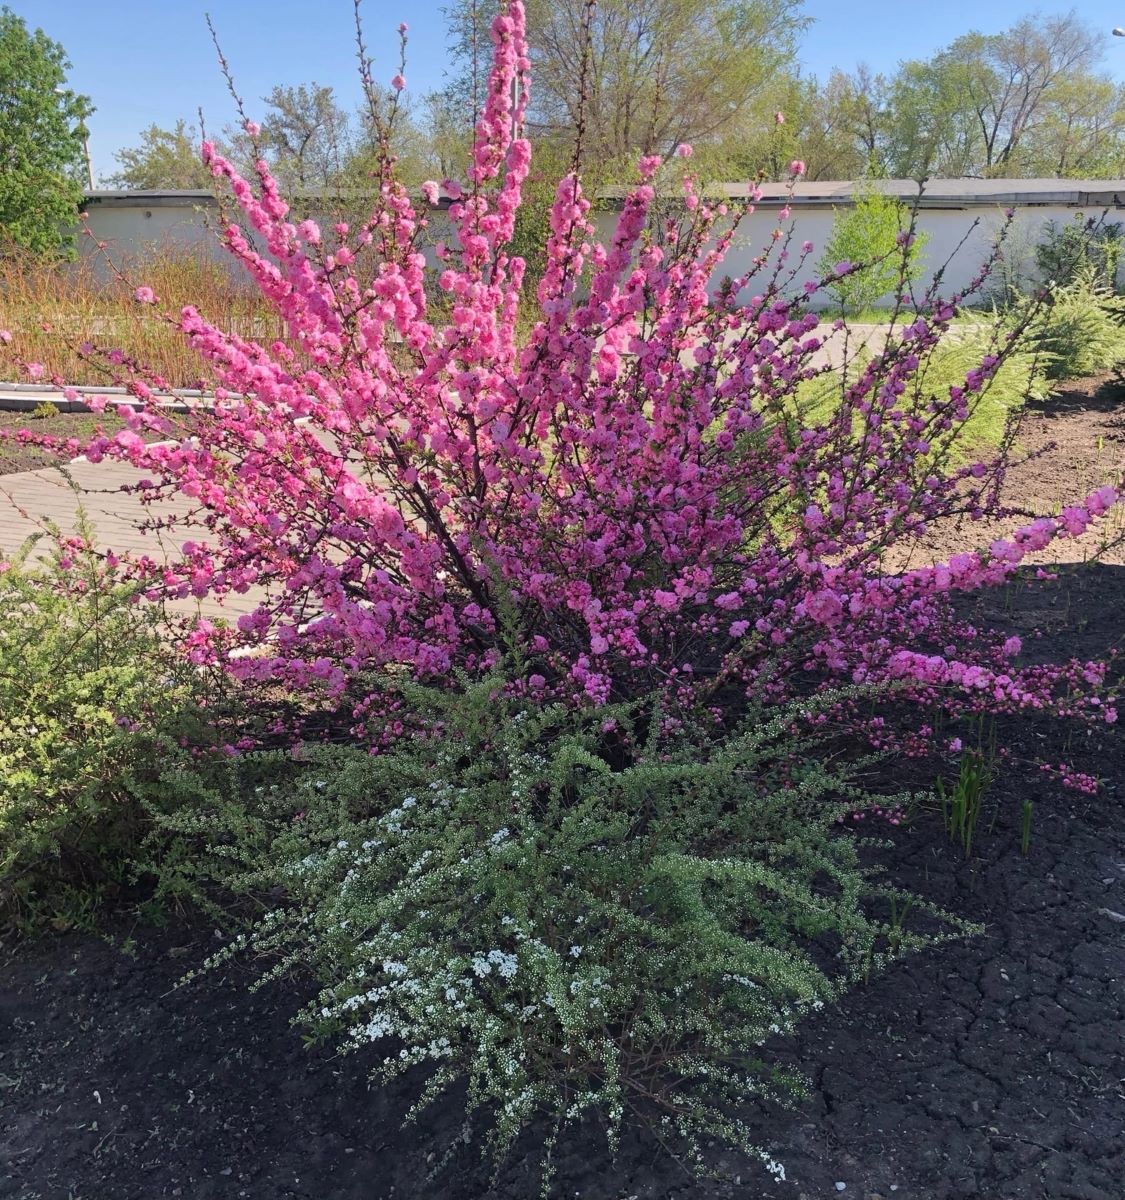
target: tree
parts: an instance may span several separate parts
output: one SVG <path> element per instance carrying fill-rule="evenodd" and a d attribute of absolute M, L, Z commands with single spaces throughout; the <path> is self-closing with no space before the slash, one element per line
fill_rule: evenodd
<path fill-rule="evenodd" d="M 918 178 L 927 175 L 974 176 L 1072 172 L 1078 163 L 1103 164 L 1114 161 L 1115 105 L 1112 82 L 1092 72 L 1100 56 L 1101 39 L 1072 13 L 1048 18 L 1025 18 L 995 36 L 970 31 L 928 60 L 904 63 L 890 86 L 889 107 L 894 119 L 884 124 L 882 161 L 889 174 Z"/>
<path fill-rule="evenodd" d="M 825 276 L 833 276 L 839 263 L 846 262 L 855 267 L 828 285 L 828 291 L 841 305 L 845 313 L 852 316 L 914 281 L 920 265 L 919 256 L 925 237 L 916 233 L 908 247 L 900 246 L 900 240 L 910 227 L 910 212 L 901 201 L 880 191 L 876 183 L 857 185 L 853 205 L 837 213 L 817 269 Z"/>
<path fill-rule="evenodd" d="M 260 130 L 253 138 L 242 129 L 226 128 L 224 137 L 232 159 L 243 173 L 253 175 L 255 160 L 264 159 L 284 192 L 293 195 L 309 190 L 320 191 L 337 187 L 347 161 L 355 148 L 351 116 L 337 103 L 333 87 L 319 85 L 315 82 L 298 86 L 276 85 L 262 101 L 268 108 L 259 123 Z"/>
<path fill-rule="evenodd" d="M 83 196 L 85 120 L 94 110 L 88 98 L 66 87 L 66 73 L 70 66 L 63 47 L 40 29 L 31 32 L 23 20 L 6 7 L 0 9 L 0 234 L 6 240 L 41 254 L 66 250 Z"/>
<path fill-rule="evenodd" d="M 1125 166 L 1125 89 L 1105 77 L 1084 73 L 1058 82 L 1054 89 L 1050 108 L 1025 136 L 1013 161 L 1019 175 L 1073 177 L 1118 177 Z"/>
<path fill-rule="evenodd" d="M 980 128 L 985 170 L 1004 167 L 1014 156 L 1022 138 L 1051 101 L 1054 88 L 1065 79 L 1087 71 L 1100 56 L 1098 35 L 1080 22 L 1073 11 L 1066 15 L 1046 19 L 1024 18 L 1006 32 L 988 38 L 974 32 L 954 42 L 947 55 L 954 61 L 966 64 L 964 79 L 969 100 Z"/>
<path fill-rule="evenodd" d="M 114 155 L 121 169 L 107 180 L 112 186 L 125 189 L 174 189 L 181 190 L 210 189 L 212 178 L 200 155 L 200 139 L 194 126 L 180 119 L 171 131 L 153 124 L 141 132 L 139 147 L 121 149 Z"/>
<path fill-rule="evenodd" d="M 532 0 L 528 5 L 529 49 L 536 82 L 529 121 L 541 138 L 554 134 L 569 138 L 582 122 L 587 163 L 622 162 L 647 153 L 671 153 L 678 143 L 715 143 L 739 129 L 768 84 L 794 55 L 797 35 L 810 23 L 791 0 L 598 0 Z M 479 108 L 488 42 L 480 33 L 495 10 L 495 0 L 462 0 L 446 13 L 460 70 L 449 86 L 468 117 Z M 584 55 L 588 64 L 584 94 L 578 87 Z"/>
<path fill-rule="evenodd" d="M 929 61 L 904 63 L 891 83 L 888 98 L 889 118 L 883 126 L 879 162 L 890 177 L 921 179 L 930 176 L 955 177 L 979 175 L 983 171 L 979 124 L 968 98 L 970 94 L 967 78 L 972 66 L 942 54 Z"/>
<path fill-rule="evenodd" d="M 852 74 L 835 69 L 823 86 L 815 79 L 783 78 L 783 88 L 776 93 L 776 109 L 784 114 L 784 124 L 775 128 L 771 137 L 769 170 L 772 178 L 785 178 L 786 164 L 796 157 L 805 161 L 807 180 L 854 179 L 883 169 L 882 146 L 888 114 L 887 103 L 888 81 L 881 75 L 873 75 L 867 64 L 860 64 Z M 744 174 L 752 173 L 752 164 L 748 163 Z"/>
<path fill-rule="evenodd" d="M 338 180 L 350 146 L 350 117 L 337 103 L 332 87 L 319 85 L 314 82 L 306 86 L 275 86 L 265 101 L 271 110 L 262 122 L 261 136 L 263 147 L 269 152 L 275 175 L 290 188 L 328 187 Z"/>

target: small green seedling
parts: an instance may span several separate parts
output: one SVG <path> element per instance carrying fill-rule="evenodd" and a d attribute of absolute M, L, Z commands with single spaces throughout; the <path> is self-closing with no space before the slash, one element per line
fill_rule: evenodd
<path fill-rule="evenodd" d="M 941 804 L 944 825 L 949 836 L 962 846 L 966 857 L 970 856 L 978 822 L 982 811 L 984 797 L 991 779 L 993 761 L 980 750 L 965 752 L 961 758 L 958 779 L 949 787 L 943 779 L 938 779 L 936 788 Z"/>

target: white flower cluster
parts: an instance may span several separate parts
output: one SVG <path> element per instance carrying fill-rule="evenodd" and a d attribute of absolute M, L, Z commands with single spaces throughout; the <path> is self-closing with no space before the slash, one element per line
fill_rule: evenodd
<path fill-rule="evenodd" d="M 476 976 L 482 978 L 490 974 L 495 966 L 498 976 L 507 979 L 513 978 L 517 972 L 518 962 L 516 955 L 507 953 L 497 949 L 493 949 L 485 953 L 475 955 L 472 960 L 472 968 Z"/>

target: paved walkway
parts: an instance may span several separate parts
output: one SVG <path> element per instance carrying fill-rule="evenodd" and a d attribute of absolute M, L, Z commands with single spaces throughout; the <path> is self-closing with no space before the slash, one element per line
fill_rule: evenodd
<path fill-rule="evenodd" d="M 95 464 L 79 458 L 65 468 L 74 486 L 55 467 L 0 476 L 0 556 L 14 552 L 27 538 L 43 528 L 43 521 L 52 522 L 66 533 L 75 530 L 80 507 L 85 510 L 93 526 L 98 545 L 125 554 L 166 557 L 177 552 L 180 544 L 193 534 L 188 525 L 155 532 L 143 531 L 138 526 L 150 514 L 165 516 L 176 512 L 173 505 L 161 504 L 149 511 L 134 494 L 123 494 L 120 487 L 138 481 L 144 474 L 128 465 L 113 460 Z M 261 594 L 252 591 L 243 595 L 233 595 L 221 604 L 214 600 L 180 602 L 173 606 L 179 611 L 231 617 L 252 609 Z M 32 553 L 33 558 L 42 557 L 48 548 L 41 543 Z"/>

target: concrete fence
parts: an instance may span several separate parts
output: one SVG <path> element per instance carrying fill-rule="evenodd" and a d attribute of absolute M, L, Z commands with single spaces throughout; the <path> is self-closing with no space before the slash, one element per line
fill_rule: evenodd
<path fill-rule="evenodd" d="M 1034 278 L 1034 250 L 1050 221 L 1058 225 L 1086 221 L 1125 222 L 1125 180 L 933 180 L 918 198 L 918 184 L 908 180 L 883 180 L 881 190 L 910 204 L 918 203 L 918 227 L 926 234 L 920 283 L 923 288 L 940 268 L 944 293 L 962 290 L 978 272 L 1010 208 L 1015 214 L 1005 253 L 1007 270 Z M 152 252 L 173 250 L 231 261 L 218 242 L 219 208 L 213 196 L 205 192 L 136 192 L 98 191 L 87 197 L 88 224 L 95 242 L 104 242 L 110 255 L 134 260 Z M 782 208 L 788 204 L 792 213 L 782 226 L 792 226 L 791 259 L 806 240 L 816 247 L 794 282 L 797 287 L 815 275 L 815 263 L 830 234 L 836 211 L 855 203 L 856 186 L 848 181 L 800 182 L 790 193 L 784 185 L 766 185 L 754 213 L 744 221 L 722 273 L 739 276 L 770 241 Z M 603 210 L 596 215 L 601 236 L 610 236 L 624 190 L 616 189 L 602 194 Z M 428 247 L 451 235 L 444 201 L 429 212 Z M 82 254 L 94 257 L 96 270 L 106 271 L 93 241 L 82 238 Z M 728 185 L 724 190 L 733 201 L 747 196 L 745 185 Z"/>

